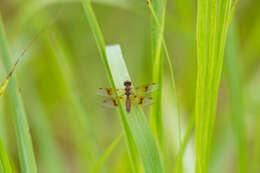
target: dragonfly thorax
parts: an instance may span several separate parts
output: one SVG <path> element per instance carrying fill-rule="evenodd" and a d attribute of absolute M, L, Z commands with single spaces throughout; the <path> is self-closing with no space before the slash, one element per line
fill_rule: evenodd
<path fill-rule="evenodd" d="M 124 86 L 127 87 L 131 87 L 132 84 L 131 81 L 127 80 L 128 81 L 124 81 Z"/>

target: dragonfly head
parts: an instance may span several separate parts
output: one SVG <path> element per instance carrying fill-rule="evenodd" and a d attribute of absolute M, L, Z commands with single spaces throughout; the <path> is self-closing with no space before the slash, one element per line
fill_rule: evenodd
<path fill-rule="evenodd" d="M 131 86 L 131 81 L 127 80 L 128 81 L 124 81 L 124 86 L 128 87 Z"/>

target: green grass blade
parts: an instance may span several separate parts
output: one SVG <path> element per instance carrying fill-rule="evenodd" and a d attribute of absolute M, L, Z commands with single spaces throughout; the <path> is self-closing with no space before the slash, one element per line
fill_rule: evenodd
<path fill-rule="evenodd" d="M 163 68 L 162 47 L 162 43 L 164 24 L 165 3 L 164 0 L 153 0 L 152 2 L 148 0 L 148 4 L 152 4 L 153 8 L 154 8 L 155 16 L 156 16 L 158 20 L 157 22 L 155 18 L 152 18 L 152 35 L 151 39 L 152 45 L 151 49 L 152 49 L 153 72 L 153 82 L 158 84 L 161 87 L 153 94 L 154 102 L 154 103 L 151 108 L 150 122 L 153 133 L 158 141 L 161 151 L 164 152 L 164 141 L 163 137 L 164 135 L 163 131 L 162 112 L 162 82 Z M 158 21 L 160 25 L 157 24 Z"/>
<path fill-rule="evenodd" d="M 218 94 L 218 89 L 220 81 L 223 62 L 224 50 L 227 32 L 228 30 L 230 13 L 232 6 L 232 0 L 222 0 L 218 1 L 214 0 L 210 1 L 206 0 L 198 0 L 197 21 L 197 50 L 198 66 L 196 96 L 195 112 L 196 132 L 196 157 L 197 161 L 196 166 L 196 172 L 202 173 L 207 172 L 210 158 L 211 150 L 212 136 L 213 136 L 216 107 L 217 98 Z"/>
<path fill-rule="evenodd" d="M 16 130 L 18 149 L 21 168 L 23 173 L 36 173 L 37 171 L 36 163 L 34 155 L 32 143 L 27 120 L 26 116 L 21 97 L 18 92 L 18 90 L 15 79 L 15 74 L 11 79 L 9 85 L 11 96 L 14 112 L 14 121 Z M 0 18 L 0 52 L 3 58 L 4 65 L 7 72 L 9 72 L 10 71 L 12 67 L 12 63 L 10 55 L 8 51 L 6 38 L 5 35 L 4 28 L 1 17 Z"/>
<path fill-rule="evenodd" d="M 11 173 L 13 172 L 10 164 L 9 161 L 8 157 L 3 144 L 1 138 L 0 140 L 0 172 L 3 173 Z"/>
<path fill-rule="evenodd" d="M 120 136 L 117 137 L 107 149 L 103 155 L 97 162 L 94 166 L 91 171 L 91 173 L 97 173 L 101 167 L 104 163 L 107 158 L 117 146 L 121 140 L 121 139 L 123 136 L 121 133 Z"/>
<path fill-rule="evenodd" d="M 136 144 L 138 152 L 142 160 L 145 171 L 150 173 L 157 172 L 163 172 L 163 169 L 160 160 L 158 151 L 150 129 L 144 113 L 140 108 L 133 105 L 130 113 L 126 114 L 125 110 L 121 104 L 120 109 L 120 113 L 125 116 L 129 125 L 131 132 Z M 131 80 L 129 75 L 119 46 L 115 45 L 116 46 L 108 46 L 106 50 L 108 59 L 109 67 L 110 68 L 117 88 L 123 88 L 123 81 Z"/>
<path fill-rule="evenodd" d="M 235 25 L 231 25 L 231 29 L 228 36 L 227 43 L 227 47 L 225 61 L 227 71 L 227 75 L 229 84 L 230 92 L 231 116 L 234 134 L 235 134 L 237 152 L 238 164 L 239 172 L 244 173 L 248 172 L 248 161 L 247 154 L 248 156 L 247 149 L 246 134 L 244 120 L 244 114 L 243 91 L 241 83 L 240 76 L 241 72 L 237 61 L 239 60 L 237 40 L 237 33 L 235 27 Z"/>

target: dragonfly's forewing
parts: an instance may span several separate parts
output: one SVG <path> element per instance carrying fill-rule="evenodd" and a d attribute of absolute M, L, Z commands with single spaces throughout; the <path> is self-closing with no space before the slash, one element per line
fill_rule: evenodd
<path fill-rule="evenodd" d="M 114 97 L 115 95 L 115 93 L 113 89 L 111 88 L 99 88 L 96 93 L 99 95 L 107 97 Z M 117 94 L 120 96 L 124 94 L 124 89 L 116 89 Z"/>
<path fill-rule="evenodd" d="M 149 94 L 157 89 L 158 89 L 158 85 L 154 83 L 150 83 L 152 84 L 142 85 L 144 86 L 137 87 L 133 89 L 135 93 L 135 94 L 140 95 L 144 95 Z"/>

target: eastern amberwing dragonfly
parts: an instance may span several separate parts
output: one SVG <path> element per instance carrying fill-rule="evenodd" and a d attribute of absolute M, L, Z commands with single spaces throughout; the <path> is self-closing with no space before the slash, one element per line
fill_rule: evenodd
<path fill-rule="evenodd" d="M 97 92 L 97 94 L 105 97 L 107 98 L 103 101 L 103 105 L 107 107 L 118 107 L 119 103 L 118 101 L 121 100 L 124 104 L 125 102 L 126 110 L 129 113 L 131 110 L 131 105 L 133 104 L 137 106 L 143 106 L 147 105 L 152 104 L 152 97 L 148 95 L 159 87 L 154 83 L 138 87 L 132 87 L 132 82 L 128 80 L 124 82 L 124 88 L 118 89 L 116 89 L 117 95 L 117 96 L 112 88 L 99 88 Z"/>

